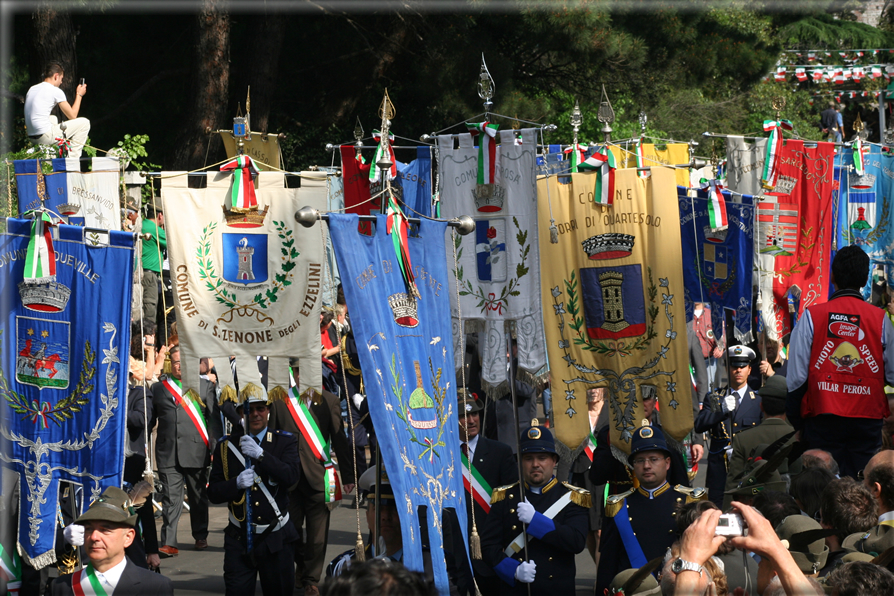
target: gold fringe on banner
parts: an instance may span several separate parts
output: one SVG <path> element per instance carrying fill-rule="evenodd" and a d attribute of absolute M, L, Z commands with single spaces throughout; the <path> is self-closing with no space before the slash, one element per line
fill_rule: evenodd
<path fill-rule="evenodd" d="M 280 386 L 275 386 L 269 390 L 268 395 L 268 404 L 272 404 L 278 401 L 283 401 L 289 398 L 286 390 Z"/>

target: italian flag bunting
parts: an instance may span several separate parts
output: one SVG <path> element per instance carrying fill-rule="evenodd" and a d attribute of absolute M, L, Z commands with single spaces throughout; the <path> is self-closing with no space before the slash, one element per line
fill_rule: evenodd
<path fill-rule="evenodd" d="M 210 448 L 209 437 L 205 419 L 196 399 L 188 394 L 184 396 L 182 388 L 182 381 L 170 377 L 162 381 L 163 385 L 172 395 L 176 404 L 184 408 L 208 448 Z"/>
<path fill-rule="evenodd" d="M 569 155 L 570 169 L 570 173 L 578 173 L 580 164 L 584 159 L 585 150 L 578 144 L 576 142 L 563 151 Z"/>
<path fill-rule="evenodd" d="M 762 187 L 767 190 L 771 190 L 775 187 L 778 175 L 779 165 L 779 160 L 783 146 L 783 137 L 780 129 L 792 131 L 793 127 L 792 123 L 787 120 L 765 120 L 763 125 L 764 131 L 770 133 L 768 141 L 764 165 L 761 180 Z"/>
<path fill-rule="evenodd" d="M 304 399 L 299 396 L 297 386 L 293 385 L 291 389 L 292 394 L 286 402 L 289 412 L 315 457 L 322 461 L 324 466 L 324 499 L 328 504 L 342 499 L 341 486 L 333 462 L 332 464 L 330 445 L 325 440 Z"/>
<path fill-rule="evenodd" d="M 646 167 L 645 162 L 643 143 L 643 137 L 640 137 L 635 145 L 636 165 L 637 168 L 642 168 Z M 650 176 L 650 172 L 643 170 L 638 170 L 637 175 L 641 178 L 646 178 Z"/>
<path fill-rule="evenodd" d="M 588 458 L 592 463 L 595 450 L 597 446 L 597 440 L 595 435 L 591 429 L 584 450 Z"/>
<path fill-rule="evenodd" d="M 482 123 L 466 123 L 467 128 L 473 137 L 479 136 L 477 184 L 493 184 L 495 175 L 496 153 L 496 146 L 495 137 L 500 125 L 483 121 Z"/>
<path fill-rule="evenodd" d="M 26 256 L 24 278 L 26 282 L 37 284 L 55 280 L 56 264 L 51 229 L 54 224 L 49 214 L 45 211 L 35 211 L 31 213 L 33 218 Z"/>
<path fill-rule="evenodd" d="M 75 596 L 108 596 L 108 594 L 99 581 L 91 564 L 90 564 L 73 574 L 71 584 Z"/>
<path fill-rule="evenodd" d="M 709 224 L 714 231 L 728 229 L 727 211 L 724 198 L 722 193 L 723 185 L 720 180 L 710 180 L 703 178 L 700 181 L 700 188 L 704 190 L 707 189 L 709 198 L 708 207 Z"/>
<path fill-rule="evenodd" d="M 853 162 L 855 174 L 858 176 L 863 176 L 865 172 L 864 167 L 864 157 L 868 152 L 869 147 L 863 147 L 862 140 L 858 137 L 854 142 L 852 147 L 853 151 Z"/>
<path fill-rule="evenodd" d="M 21 587 L 22 579 L 22 571 L 21 560 L 17 552 L 14 550 L 10 553 L 6 552 L 1 544 L 0 546 L 0 577 L 6 582 L 8 595 L 18 595 Z"/>
<path fill-rule="evenodd" d="M 389 193 L 387 205 L 386 230 L 392 239 L 395 252 L 408 293 L 419 298 L 419 293 L 416 285 L 411 263 L 408 241 L 408 221 L 393 195 Z"/>
<path fill-rule="evenodd" d="M 481 506 L 485 513 L 489 513 L 491 506 L 492 487 L 488 484 L 484 478 L 474 466 L 470 466 L 468 459 L 465 454 L 461 453 L 463 480 L 465 489 L 469 492 L 473 499 Z"/>
<path fill-rule="evenodd" d="M 253 176 L 259 175 L 259 170 L 250 156 L 240 155 L 221 167 L 220 171 L 233 171 L 233 182 L 231 192 L 231 209 L 241 211 L 246 211 L 258 205 L 253 180 Z"/>
<path fill-rule="evenodd" d="M 608 148 L 604 146 L 597 150 L 597 152 L 580 164 L 579 171 L 596 171 L 596 182 L 594 192 L 594 203 L 605 205 L 612 205 L 613 201 L 615 182 L 615 175 L 616 163 L 614 155 Z"/>
<path fill-rule="evenodd" d="M 378 141 L 378 145 L 375 152 L 369 173 L 369 178 L 370 182 L 375 182 L 379 181 L 383 173 L 378 164 L 382 157 L 387 153 L 391 161 L 391 166 L 385 173 L 388 180 L 394 180 L 397 176 L 397 161 L 391 144 L 394 139 L 394 135 L 389 133 L 388 138 L 383 138 L 382 132 L 374 130 L 372 134 L 374 140 Z"/>

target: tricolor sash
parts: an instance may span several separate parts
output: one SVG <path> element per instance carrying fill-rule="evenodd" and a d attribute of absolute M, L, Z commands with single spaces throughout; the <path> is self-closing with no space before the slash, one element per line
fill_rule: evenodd
<path fill-rule="evenodd" d="M 638 177 L 642 178 L 646 178 L 650 176 L 650 171 L 646 170 L 639 170 L 639 168 L 646 168 L 643 144 L 643 137 L 640 137 L 635 146 L 636 166 L 638 169 Z"/>
<path fill-rule="evenodd" d="M 722 181 L 715 179 L 710 179 L 702 178 L 700 181 L 700 188 L 708 190 L 708 208 L 709 224 L 712 230 L 723 230 L 728 228 L 728 220 L 725 200 L 722 193 L 723 185 Z"/>
<path fill-rule="evenodd" d="M 772 190 L 775 187 L 779 170 L 779 162 L 784 142 L 781 129 L 789 130 L 793 129 L 792 123 L 787 120 L 782 120 L 776 121 L 770 120 L 766 120 L 763 125 L 764 131 L 769 132 L 769 136 L 764 164 L 761 179 L 761 184 L 764 189 Z"/>
<path fill-rule="evenodd" d="M 466 455 L 461 453 L 463 479 L 465 488 L 476 502 L 481 506 L 485 513 L 489 513 L 491 506 L 491 502 L 492 488 L 476 468 L 470 464 Z"/>
<path fill-rule="evenodd" d="M 99 581 L 91 564 L 90 564 L 73 574 L 72 579 L 72 588 L 75 596 L 111 596 L 112 592 L 106 591 Z"/>
<path fill-rule="evenodd" d="M 549 519 L 553 520 L 555 516 L 571 502 L 572 491 L 568 491 L 542 514 Z M 504 554 L 509 557 L 521 551 L 524 547 L 524 533 L 520 533 L 504 550 Z"/>
<path fill-rule="evenodd" d="M 580 171 L 596 171 L 596 182 L 594 190 L 594 202 L 603 205 L 612 205 L 615 185 L 615 177 L 616 161 L 613 153 L 604 146 L 578 166 Z"/>
<path fill-rule="evenodd" d="M 644 566 L 647 562 L 641 546 L 638 541 L 634 533 L 628 516 L 626 499 L 624 499 L 620 510 L 613 518 L 617 527 L 632 567 L 637 568 Z"/>
<path fill-rule="evenodd" d="M 253 180 L 253 176 L 259 174 L 259 170 L 250 156 L 240 155 L 233 160 L 220 167 L 220 171 L 233 171 L 234 174 L 231 192 L 231 207 L 235 210 L 246 211 L 257 206 L 257 200 Z"/>
<path fill-rule="evenodd" d="M 324 500 L 328 503 L 336 502 L 342 499 L 340 482 L 331 458 L 330 444 L 325 440 L 304 399 L 299 396 L 297 387 L 293 385 L 291 389 L 292 394 L 286 402 L 289 411 L 300 432 L 316 457 L 324 464 Z"/>
<path fill-rule="evenodd" d="M 26 255 L 24 281 L 37 284 L 55 279 L 56 265 L 51 228 L 54 224 L 51 218 L 47 212 L 34 212 L 34 218 L 31 224 L 31 232 Z"/>
<path fill-rule="evenodd" d="M 184 408 L 206 445 L 206 447 L 210 447 L 209 437 L 205 420 L 201 410 L 198 406 L 196 400 L 188 395 L 184 398 L 181 381 L 173 378 L 167 378 L 161 382 L 172 395 L 176 404 Z"/>
<path fill-rule="evenodd" d="M 584 451 L 591 462 L 593 461 L 594 453 L 597 446 L 597 440 L 595 435 L 592 429 L 588 437 L 586 447 L 585 445 Z"/>
<path fill-rule="evenodd" d="M 18 595 L 21 587 L 22 579 L 21 577 L 22 573 L 21 560 L 17 552 L 14 550 L 10 553 L 6 552 L 2 545 L 0 545 L 0 575 L 7 584 L 7 593 L 10 595 Z"/>
<path fill-rule="evenodd" d="M 483 122 L 481 123 L 466 123 L 468 131 L 474 136 L 479 136 L 477 184 L 493 184 L 495 179 L 496 153 L 496 146 L 495 137 L 500 125 L 493 123 Z"/>

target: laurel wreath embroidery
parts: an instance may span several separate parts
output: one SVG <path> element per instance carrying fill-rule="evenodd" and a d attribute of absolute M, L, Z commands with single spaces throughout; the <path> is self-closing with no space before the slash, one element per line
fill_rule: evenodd
<path fill-rule="evenodd" d="M 888 224 L 888 217 L 889 201 L 887 196 L 884 196 L 883 202 L 882 215 L 879 223 L 866 238 L 866 244 L 875 244 L 883 234 L 887 232 Z"/>
<path fill-rule="evenodd" d="M 41 402 L 34 400 L 29 404 L 25 396 L 15 392 L 10 387 L 0 365 L 0 393 L 9 404 L 10 408 L 24 419 L 31 418 L 35 424 L 42 422 L 45 428 L 47 419 L 54 421 L 58 426 L 67 419 L 72 419 L 74 414 L 80 412 L 84 406 L 88 404 L 89 398 L 85 396 L 93 390 L 94 386 L 92 382 L 96 372 L 95 361 L 96 354 L 92 349 L 89 341 L 86 341 L 84 351 L 84 358 L 79 382 L 70 395 L 60 400 L 53 407 L 47 402 Z"/>
<path fill-rule="evenodd" d="M 410 436 L 410 441 L 424 447 L 417 459 L 421 459 L 428 453 L 441 459 L 436 447 L 446 447 L 443 437 L 446 423 L 452 412 L 452 408 L 445 406 L 446 396 L 449 383 L 444 387 L 439 386 L 442 373 L 441 367 L 435 371 L 429 357 L 429 366 L 433 381 L 434 401 L 436 405 L 436 413 L 439 423 L 438 434 L 436 439 L 433 443 L 430 439 L 420 440 L 417 436 L 409 421 L 409 402 L 405 403 L 403 399 L 403 386 L 400 373 L 396 363 L 396 356 L 392 354 L 390 369 L 393 381 L 392 390 L 398 401 L 398 407 L 395 413 L 399 419 L 403 421 Z"/>
<path fill-rule="evenodd" d="M 654 328 L 659 309 L 656 303 L 657 295 L 657 288 L 654 284 L 651 267 L 648 267 L 649 284 L 648 289 L 649 305 L 648 309 L 649 321 L 645 335 L 641 336 L 631 343 L 623 341 L 594 341 L 585 332 L 586 327 L 578 300 L 578 284 L 575 270 L 571 271 L 570 280 L 565 280 L 566 291 L 568 298 L 565 308 L 571 317 L 570 328 L 574 330 L 577 336 L 573 338 L 575 345 L 581 346 L 583 350 L 605 355 L 612 357 L 618 354 L 622 356 L 629 356 L 632 352 L 645 350 L 657 335 Z M 558 311 L 562 306 L 554 306 Z"/>
<path fill-rule="evenodd" d="M 707 277 L 699 266 L 699 259 L 697 256 L 695 265 L 696 269 L 699 273 L 699 277 L 703 287 L 708 289 L 709 296 L 716 296 L 723 298 L 726 294 L 733 286 L 735 282 L 737 270 L 731 266 L 728 278 L 724 283 L 720 284 Z"/>
<path fill-rule="evenodd" d="M 274 221 L 281 244 L 280 248 L 283 262 L 279 272 L 274 275 L 274 284 L 263 293 L 256 294 L 250 303 L 242 303 L 236 293 L 228 290 L 216 272 L 211 254 L 212 244 L 212 236 L 218 223 L 209 223 L 203 230 L 196 253 L 199 269 L 200 280 L 204 281 L 207 289 L 212 292 L 216 301 L 229 308 L 216 319 L 220 322 L 232 323 L 234 315 L 241 317 L 255 317 L 260 322 L 266 322 L 271 326 L 274 320 L 262 312 L 279 299 L 279 293 L 291 284 L 292 271 L 296 265 L 295 260 L 300 254 L 294 245 L 293 231 L 287 228 L 284 222 Z"/>
<path fill-rule="evenodd" d="M 483 314 L 490 310 L 502 314 L 502 309 L 508 306 L 509 296 L 517 297 L 521 294 L 518 288 L 521 278 L 528 274 L 529 270 L 526 263 L 531 248 L 527 243 L 528 232 L 521 229 L 517 218 L 513 216 L 513 222 L 517 230 L 516 239 L 519 245 L 519 254 L 522 262 L 516 264 L 516 275 L 503 286 L 499 297 L 494 293 L 486 294 L 484 289 L 480 285 L 475 288 L 470 281 L 464 278 L 464 269 L 462 265 L 453 271 L 460 287 L 459 296 L 473 295 L 478 300 L 477 307 Z M 458 250 L 456 257 L 457 261 L 461 259 L 463 250 L 460 246 L 462 236 L 456 235 L 455 244 Z"/>

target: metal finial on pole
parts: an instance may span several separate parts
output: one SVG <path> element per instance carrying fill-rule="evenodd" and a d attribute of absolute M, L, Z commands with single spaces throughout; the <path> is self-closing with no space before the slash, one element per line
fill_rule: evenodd
<path fill-rule="evenodd" d="M 362 139 L 364 135 L 364 130 L 358 115 L 357 117 L 356 124 L 353 131 L 353 135 L 355 139 L 355 154 L 359 156 L 361 154 L 362 144 L 363 146 Z"/>
<path fill-rule="evenodd" d="M 486 65 L 483 52 L 482 57 L 481 67 L 479 75 L 478 88 L 478 94 L 480 98 L 484 100 L 484 111 L 489 114 L 493 108 L 492 98 L 494 97 L 495 87 L 494 81 L 489 72 Z"/>
<path fill-rule="evenodd" d="M 785 96 L 776 96 L 771 99 L 773 110 L 774 108 L 775 113 L 775 118 L 777 121 L 780 119 L 780 115 L 782 111 L 786 106 L 787 102 Z"/>
<path fill-rule="evenodd" d="M 383 99 L 378 113 L 381 119 L 381 128 L 382 142 L 387 144 L 391 120 L 396 112 L 395 108 L 391 101 L 386 87 Z M 383 151 L 379 159 L 376 164 L 383 171 L 389 170 L 393 164 L 390 158 L 390 151 Z"/>
<path fill-rule="evenodd" d="M 602 99 L 597 114 L 598 121 L 603 123 L 604 125 L 601 131 L 604 136 L 604 142 L 609 143 L 611 139 L 611 134 L 613 130 L 610 125 L 615 120 L 615 114 L 605 89 L 604 83 L 602 86 Z"/>
<path fill-rule="evenodd" d="M 639 114 L 638 119 L 640 125 L 641 131 L 641 136 L 645 136 L 647 122 L 648 120 L 647 115 L 644 110 L 641 110 Z"/>
<path fill-rule="evenodd" d="M 576 146 L 578 143 L 578 135 L 579 129 L 582 123 L 582 114 L 580 109 L 578 100 L 576 98 L 574 107 L 571 113 L 570 122 L 572 126 L 573 132 L 573 144 Z"/>

